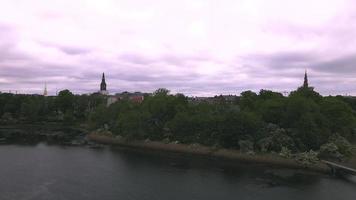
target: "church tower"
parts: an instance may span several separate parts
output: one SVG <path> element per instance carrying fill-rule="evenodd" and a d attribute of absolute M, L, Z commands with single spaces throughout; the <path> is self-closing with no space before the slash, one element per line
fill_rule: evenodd
<path fill-rule="evenodd" d="M 100 86 L 100 93 L 104 95 L 107 95 L 108 93 L 107 89 L 106 88 L 105 74 L 103 72 L 102 76 L 102 80 Z"/>
<path fill-rule="evenodd" d="M 308 88 L 309 86 L 308 81 L 307 70 L 305 70 L 304 82 L 303 87 L 304 88 Z"/>
<path fill-rule="evenodd" d="M 47 96 L 48 95 L 47 88 L 47 84 L 45 83 L 44 89 L 43 96 Z"/>

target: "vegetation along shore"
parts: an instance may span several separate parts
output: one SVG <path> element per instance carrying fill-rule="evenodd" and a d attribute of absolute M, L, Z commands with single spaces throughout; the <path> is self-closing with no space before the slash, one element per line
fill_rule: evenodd
<path fill-rule="evenodd" d="M 303 167 L 312 168 L 318 171 L 323 171 L 325 167 L 320 164 L 320 159 L 343 163 L 356 168 L 354 143 L 356 130 L 356 99 L 352 97 L 336 96 L 322 96 L 309 86 L 306 78 L 303 86 L 285 96 L 280 93 L 267 90 L 262 90 L 258 93 L 251 91 L 242 92 L 240 96 L 230 96 L 228 100 L 225 96 L 214 96 L 207 101 L 187 97 L 182 94 L 172 94 L 166 89 L 159 89 L 151 94 L 147 94 L 138 101 L 124 96 L 109 104 L 110 97 L 105 94 L 96 93 L 88 95 L 75 95 L 68 90 L 63 90 L 56 96 L 28 95 L 21 95 L 5 93 L 0 93 L 0 141 L 3 143 L 10 139 L 26 137 L 36 134 L 44 138 L 64 138 L 64 144 L 79 138 L 83 139 L 87 132 L 92 132 L 89 138 L 98 141 L 108 143 L 115 143 L 132 147 L 181 152 L 206 155 L 257 162 L 278 163 L 284 166 Z M 40 130 L 23 128 L 16 137 L 11 137 L 8 127 L 16 128 L 25 125 L 36 125 Z M 49 128 L 47 127 L 68 127 L 66 128 Z"/>
<path fill-rule="evenodd" d="M 131 150 L 142 150 L 139 152 L 143 152 L 147 153 L 148 150 L 153 153 L 161 152 L 172 153 L 180 153 L 180 154 L 201 156 L 223 160 L 233 164 L 235 162 L 249 164 L 258 164 L 269 165 L 275 167 L 281 167 L 293 169 L 299 169 L 308 170 L 321 173 L 329 173 L 330 169 L 325 164 L 318 161 L 313 156 L 309 157 L 305 155 L 290 155 L 288 156 L 280 154 L 262 153 L 255 154 L 250 152 L 242 152 L 238 150 L 226 149 L 219 149 L 212 147 L 195 144 L 181 144 L 174 142 L 167 143 L 167 142 L 144 140 L 146 141 L 130 141 L 121 137 L 115 137 L 106 133 L 98 133 L 95 132 L 88 134 L 88 139 L 97 143 L 100 143 L 128 148 Z"/>

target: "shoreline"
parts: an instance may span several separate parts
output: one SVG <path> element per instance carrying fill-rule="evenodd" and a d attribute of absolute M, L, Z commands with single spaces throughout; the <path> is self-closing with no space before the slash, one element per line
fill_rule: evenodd
<path fill-rule="evenodd" d="M 91 133 L 87 135 L 88 139 L 95 142 L 105 144 L 123 147 L 130 149 L 137 150 L 148 150 L 155 151 L 161 153 L 178 153 L 188 155 L 192 155 L 201 156 L 209 158 L 214 158 L 232 162 L 237 161 L 248 164 L 259 164 L 270 165 L 274 167 L 281 167 L 291 169 L 312 171 L 321 173 L 326 174 L 330 174 L 330 168 L 323 163 L 319 162 L 317 164 L 310 166 L 305 166 L 299 163 L 292 159 L 288 159 L 278 156 L 271 154 L 258 154 L 250 155 L 236 150 L 226 149 L 216 149 L 212 147 L 197 145 L 166 143 L 155 141 L 132 141 L 128 142 L 123 139 L 106 136 L 95 133 Z"/>

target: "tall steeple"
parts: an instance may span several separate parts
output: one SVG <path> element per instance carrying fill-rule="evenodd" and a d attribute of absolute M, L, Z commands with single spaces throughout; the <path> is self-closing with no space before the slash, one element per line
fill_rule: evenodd
<path fill-rule="evenodd" d="M 48 95 L 47 88 L 47 84 L 45 83 L 44 89 L 43 96 L 47 96 Z"/>
<path fill-rule="evenodd" d="M 100 92 L 99 90 L 100 94 L 104 95 L 108 95 L 109 94 L 106 87 L 107 86 L 106 83 L 105 79 L 105 75 L 103 72 L 102 76 L 102 80 L 100 86 Z"/>
<path fill-rule="evenodd" d="M 308 88 L 309 87 L 308 82 L 307 70 L 305 70 L 304 82 L 303 86 L 304 88 Z"/>
<path fill-rule="evenodd" d="M 105 75 L 103 72 L 102 76 L 102 80 L 100 86 L 100 91 L 106 91 L 106 84 L 105 79 Z"/>

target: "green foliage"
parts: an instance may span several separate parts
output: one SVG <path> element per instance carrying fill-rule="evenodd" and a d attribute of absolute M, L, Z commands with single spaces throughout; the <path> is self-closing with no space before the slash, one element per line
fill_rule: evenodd
<path fill-rule="evenodd" d="M 259 111 L 261 113 L 262 117 L 265 122 L 270 123 L 281 125 L 285 119 L 284 118 L 286 114 L 286 100 L 283 98 L 276 98 L 272 99 L 268 99 L 260 102 Z"/>
<path fill-rule="evenodd" d="M 11 113 L 7 112 L 6 112 L 1 116 L 0 121 L 2 124 L 11 124 L 16 123 L 16 119 L 14 119 Z"/>
<path fill-rule="evenodd" d="M 154 96 L 160 96 L 158 95 L 166 96 L 171 92 L 167 89 L 163 88 L 160 88 L 158 89 L 154 92 Z"/>
<path fill-rule="evenodd" d="M 319 161 L 318 157 L 318 153 L 312 150 L 309 151 L 297 154 L 295 157 L 295 160 L 299 163 L 305 166 L 310 166 L 315 164 Z"/>
<path fill-rule="evenodd" d="M 302 96 L 297 95 L 289 97 L 288 102 L 286 108 L 286 114 L 283 121 L 282 126 L 288 128 L 292 130 L 292 135 L 296 142 L 296 144 L 300 150 L 305 151 L 311 149 L 317 150 L 321 144 L 325 143 L 331 132 L 328 128 L 328 124 L 326 118 L 321 111 L 318 103 L 311 98 L 307 98 Z"/>
<path fill-rule="evenodd" d="M 293 138 L 288 135 L 285 129 L 279 127 L 272 124 L 269 124 L 266 128 L 265 130 L 266 132 L 264 136 L 258 141 L 258 145 L 261 151 L 264 152 L 272 152 L 270 151 L 278 152 L 282 151 L 283 148 L 294 149 L 296 148 L 295 145 Z"/>
<path fill-rule="evenodd" d="M 249 152 L 253 152 L 254 150 L 254 146 L 253 142 L 252 142 L 248 140 L 240 140 L 238 143 L 240 151 L 245 153 Z"/>
<path fill-rule="evenodd" d="M 345 156 L 351 156 L 352 154 L 352 146 L 345 138 L 341 136 L 337 133 L 335 134 L 334 134 L 329 138 L 329 142 L 335 144 L 337 147 L 339 152 Z"/>
<path fill-rule="evenodd" d="M 64 113 L 68 110 L 73 110 L 74 102 L 74 97 L 73 93 L 72 93 L 68 90 L 64 90 L 60 91 L 56 99 L 56 102 L 58 107 L 60 111 Z"/>
<path fill-rule="evenodd" d="M 255 110 L 256 104 L 257 98 L 258 100 L 258 95 L 255 93 L 251 91 L 246 91 L 241 93 L 240 101 L 240 105 L 242 109 L 246 110 L 249 109 L 251 110 Z"/>
<path fill-rule="evenodd" d="M 341 153 L 340 153 L 338 148 L 334 143 L 330 142 L 331 143 L 326 143 L 321 146 L 319 152 L 319 157 L 325 159 L 335 159 L 339 160 L 343 157 Z"/>
<path fill-rule="evenodd" d="M 23 123 L 50 122 L 54 121 L 69 124 L 88 123 L 92 129 L 103 129 L 115 135 L 131 139 L 140 139 L 176 141 L 183 143 L 196 143 L 212 146 L 237 149 L 248 152 L 255 150 L 266 152 L 280 152 L 282 156 L 287 156 L 291 153 L 308 152 L 300 155 L 302 162 L 310 162 L 307 157 L 314 153 L 309 150 L 320 150 L 321 155 L 330 155 L 339 153 L 345 156 L 351 155 L 351 148 L 348 141 L 352 136 L 356 127 L 356 99 L 343 97 L 323 97 L 317 93 L 312 88 L 302 87 L 285 97 L 279 93 L 267 90 L 262 90 L 257 94 L 251 91 L 242 92 L 240 97 L 235 101 L 220 95 L 205 101 L 190 103 L 187 97 L 182 94 L 171 95 L 168 89 L 160 88 L 151 95 L 147 95 L 142 103 L 133 103 L 129 97 L 129 93 L 121 99 L 107 107 L 106 102 L 106 97 L 99 94 L 85 95 L 75 95 L 68 90 L 60 91 L 58 97 L 47 97 L 36 95 L 28 95 L 0 94 L 0 123 Z"/>
<path fill-rule="evenodd" d="M 99 128 L 104 126 L 108 121 L 107 113 L 108 111 L 107 107 L 104 105 L 99 105 L 95 110 L 95 111 L 90 114 L 89 119 L 91 123 L 92 128 Z"/>
<path fill-rule="evenodd" d="M 326 118 L 328 126 L 333 133 L 337 132 L 342 135 L 342 136 L 347 137 L 351 136 L 353 130 L 356 124 L 356 119 L 352 110 L 351 107 L 341 100 L 340 100 L 336 98 L 329 97 L 325 97 L 321 103 L 321 111 Z"/>
<path fill-rule="evenodd" d="M 292 157 L 292 153 L 291 150 L 286 147 L 282 147 L 280 152 L 279 155 L 284 158 L 291 158 Z"/>
<path fill-rule="evenodd" d="M 68 110 L 64 113 L 63 122 L 68 125 L 73 125 L 75 122 L 75 118 L 72 112 L 73 111 Z"/>
<path fill-rule="evenodd" d="M 120 113 L 118 117 L 116 129 L 116 133 L 118 133 L 123 136 L 128 136 L 129 138 L 142 139 L 146 138 L 148 123 L 148 113 L 142 112 L 138 110 L 131 110 L 124 113 Z"/>
<path fill-rule="evenodd" d="M 268 90 L 262 90 L 264 89 L 260 90 L 259 95 L 259 99 L 265 100 L 274 99 L 279 99 L 283 98 L 283 95 L 281 93 L 275 92 Z"/>
<path fill-rule="evenodd" d="M 74 95 L 68 90 L 62 90 L 57 97 L 54 96 L 46 97 L 38 95 L 17 95 L 4 93 L 0 93 L 0 117 L 5 113 L 12 116 L 14 122 L 19 123 L 53 122 L 66 122 L 73 121 L 69 123 L 83 122 L 87 121 L 94 109 L 104 102 L 102 96 L 89 95 Z"/>
<path fill-rule="evenodd" d="M 27 120 L 31 122 L 37 121 L 39 116 L 40 108 L 41 105 L 34 99 L 29 99 L 31 98 L 27 99 L 23 102 L 22 101 L 21 108 L 21 115 Z"/>
<path fill-rule="evenodd" d="M 301 87 L 296 90 L 297 91 L 290 92 L 292 93 L 288 96 L 293 98 L 297 97 L 301 97 L 310 99 L 316 102 L 320 102 L 318 101 L 322 100 L 322 96 L 319 93 L 315 92 L 313 88 L 311 87 L 306 88 L 304 87 Z"/>

